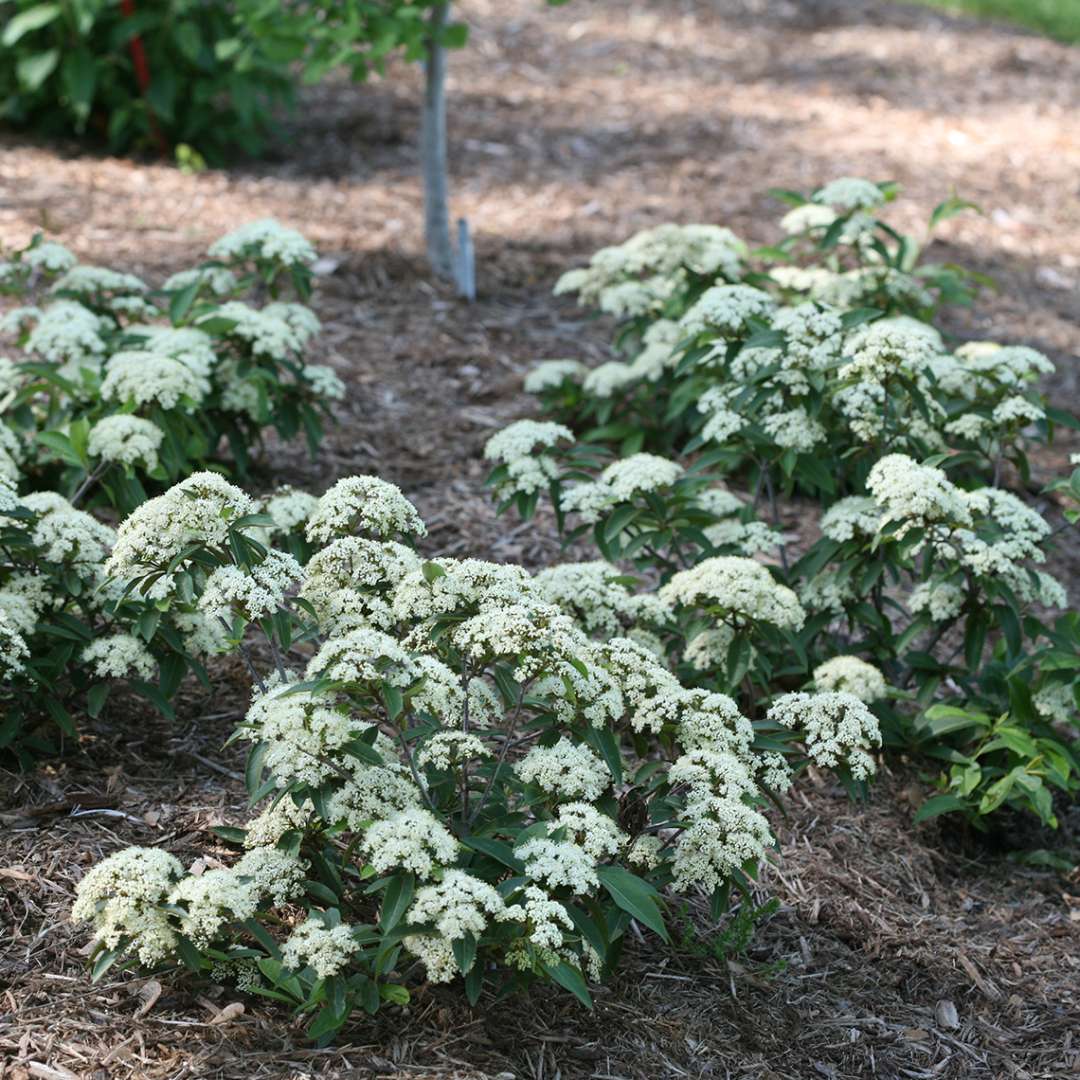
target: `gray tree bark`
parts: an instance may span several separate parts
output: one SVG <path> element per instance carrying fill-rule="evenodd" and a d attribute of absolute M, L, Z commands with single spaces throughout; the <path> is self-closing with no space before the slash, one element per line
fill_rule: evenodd
<path fill-rule="evenodd" d="M 433 272 L 440 278 L 454 279 L 454 255 L 450 232 L 447 157 L 446 103 L 445 88 L 447 63 L 446 50 L 441 41 L 441 35 L 448 22 L 451 0 L 446 0 L 432 8 L 429 17 L 429 37 L 427 58 L 425 62 L 425 89 L 421 122 L 421 166 L 424 196 L 425 241 L 428 258 Z"/>

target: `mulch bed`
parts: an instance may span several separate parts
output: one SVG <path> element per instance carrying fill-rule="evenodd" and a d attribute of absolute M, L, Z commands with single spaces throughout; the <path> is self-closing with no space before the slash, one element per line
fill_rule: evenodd
<path fill-rule="evenodd" d="M 129 269 L 154 280 L 196 259 L 212 239 L 240 221 L 268 214 L 301 228 L 336 267 L 320 279 L 314 305 L 327 327 L 318 349 L 346 380 L 350 393 L 317 464 L 296 447 L 268 444 L 258 480 L 322 488 L 342 474 L 373 471 L 403 486 L 429 521 L 428 550 L 545 565 L 561 556 L 552 523 L 498 519 L 483 489 L 482 443 L 496 429 L 531 410 L 519 378 L 539 357 L 605 358 L 609 328 L 549 295 L 554 276 L 598 247 L 662 220 L 723 222 L 757 243 L 776 237 L 769 186 L 808 188 L 839 173 L 899 179 L 905 191 L 895 221 L 912 231 L 953 188 L 986 211 L 948 222 L 933 255 L 994 275 L 1000 290 L 947 320 L 956 333 L 1033 344 L 1060 362 L 1050 388 L 1059 404 L 1076 403 L 1080 312 L 1080 52 L 1017 31 L 870 0 L 652 0 L 648 5 L 599 0 L 550 11 L 534 0 L 466 0 L 474 40 L 451 64 L 454 201 L 476 232 L 480 299 L 470 307 L 428 280 L 422 253 L 415 145 L 417 73 L 402 66 L 373 86 L 327 85 L 311 91 L 272 161 L 198 175 L 0 135 L 0 245 L 23 242 L 45 227 L 86 260 Z M 743 953 L 725 958 L 700 911 L 674 918 L 689 931 L 674 952 L 634 940 L 616 981 L 598 991 L 592 1014 L 553 990 L 469 1010 L 452 988 L 422 989 L 409 1007 L 351 1023 L 335 1048 L 312 1050 L 288 1014 L 224 988 L 123 975 L 89 986 L 83 935 L 67 922 L 74 883 L 97 858 L 128 844 L 162 844 L 186 860 L 223 851 L 209 828 L 244 816 L 240 750 L 220 748 L 245 705 L 244 672 L 223 664 L 214 696 L 190 688 L 172 725 L 121 698 L 100 721 L 83 721 L 81 750 L 26 777 L 0 773 L 0 1078 L 60 1078 L 531 1077 L 975 1078 L 1077 1076 L 1080 1059 L 1080 879 L 1018 863 L 945 825 L 911 826 L 923 779 L 899 763 L 859 806 L 822 780 L 790 798 L 777 860 L 761 884 L 781 905 Z M 1029 848 L 1076 843 L 1075 811 L 1061 837 L 1025 834 Z M 1075 577 L 1080 557 L 1071 551 L 1057 569 Z"/>

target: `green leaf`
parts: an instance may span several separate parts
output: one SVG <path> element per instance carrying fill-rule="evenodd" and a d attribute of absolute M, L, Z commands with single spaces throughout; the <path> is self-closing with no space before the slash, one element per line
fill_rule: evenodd
<path fill-rule="evenodd" d="M 558 984 L 572 993 L 588 1008 L 592 1009 L 593 1003 L 585 979 L 579 970 L 563 961 L 559 961 L 555 964 L 542 963 L 543 970 Z"/>
<path fill-rule="evenodd" d="M 96 718 L 100 713 L 110 692 L 111 687 L 111 683 L 99 683 L 91 687 L 87 692 L 87 713 L 92 718 Z"/>
<path fill-rule="evenodd" d="M 940 203 L 934 208 L 929 221 L 929 225 L 932 229 L 942 222 L 966 210 L 972 210 L 981 215 L 982 211 L 977 204 L 964 200 L 956 196 L 952 196 Z"/>
<path fill-rule="evenodd" d="M 20 87 L 28 93 L 35 93 L 55 69 L 60 59 L 60 52 L 57 48 L 22 57 L 16 62 L 16 74 Z"/>
<path fill-rule="evenodd" d="M 95 983 L 99 981 L 121 955 L 123 951 L 119 948 L 112 949 L 104 949 L 99 952 L 95 958 L 91 970 L 91 981 Z"/>
<path fill-rule="evenodd" d="M 968 806 L 963 800 L 954 795 L 948 794 L 935 796 L 923 803 L 913 818 L 915 822 L 919 823 L 940 815 L 965 810 Z"/>
<path fill-rule="evenodd" d="M 67 435 L 58 431 L 45 431 L 37 434 L 36 441 L 47 447 L 68 463 L 81 468 L 85 465 Z"/>
<path fill-rule="evenodd" d="M 524 872 L 524 863 L 513 854 L 513 848 L 507 843 L 486 837 L 476 836 L 466 836 L 461 838 L 462 844 L 467 847 L 491 858 L 513 870 L 519 874 Z"/>
<path fill-rule="evenodd" d="M 79 48 L 66 53 L 61 66 L 61 75 L 64 91 L 79 122 L 80 127 L 90 114 L 96 84 L 97 68 L 92 54 L 86 48 Z"/>
<path fill-rule="evenodd" d="M 655 889 L 646 882 L 621 867 L 613 866 L 599 866 L 596 872 L 602 884 L 617 906 L 657 933 L 665 942 L 670 943 L 670 938 L 664 924 Z"/>
<path fill-rule="evenodd" d="M 459 970 L 464 974 L 468 974 L 472 969 L 475 963 L 477 952 L 477 942 L 475 936 L 471 933 L 467 933 L 463 938 L 455 939 L 452 943 L 453 954 Z"/>
<path fill-rule="evenodd" d="M 172 294 L 169 303 L 169 315 L 171 323 L 175 326 L 181 325 L 187 315 L 198 293 L 201 281 L 197 279 L 190 284 Z"/>
<path fill-rule="evenodd" d="M 413 899 L 415 888 L 415 879 L 412 873 L 399 873 L 392 878 L 383 895 L 379 925 L 384 932 L 392 930 L 400 923 Z"/>
<path fill-rule="evenodd" d="M 8 22 L 0 39 L 0 43 L 5 47 L 10 47 L 15 44 L 26 34 L 47 25 L 58 17 L 61 11 L 61 5 L 53 3 L 47 3 L 34 6 L 16 15 Z"/>

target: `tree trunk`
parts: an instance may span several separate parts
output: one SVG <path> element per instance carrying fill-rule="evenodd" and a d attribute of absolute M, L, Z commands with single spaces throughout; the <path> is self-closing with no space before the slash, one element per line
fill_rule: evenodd
<path fill-rule="evenodd" d="M 440 39 L 449 19 L 450 0 L 446 0 L 430 9 L 428 51 L 425 63 L 425 88 L 421 127 L 421 168 L 423 177 L 426 251 L 432 270 L 438 277 L 450 279 L 454 278 L 454 258 L 450 232 L 448 198 L 446 109 L 445 90 L 446 68 L 446 50 Z"/>

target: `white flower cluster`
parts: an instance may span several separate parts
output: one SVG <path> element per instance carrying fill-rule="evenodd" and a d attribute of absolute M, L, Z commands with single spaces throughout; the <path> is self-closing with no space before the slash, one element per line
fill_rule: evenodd
<path fill-rule="evenodd" d="M 805 620 L 805 613 L 795 593 L 790 589 L 776 582 L 766 566 L 752 559 L 736 556 L 719 556 L 704 560 L 693 567 L 675 574 L 660 590 L 660 599 L 668 604 L 717 610 L 718 617 L 736 626 L 757 622 L 768 623 L 784 629 L 798 630 Z"/>
<path fill-rule="evenodd" d="M 168 913 L 161 909 L 184 870 L 179 860 L 162 849 L 131 847 L 110 856 L 93 867 L 78 884 L 71 916 L 73 922 L 91 922 L 95 940 L 111 950 L 131 941 L 142 964 L 153 966 L 168 958 L 176 948 L 177 938 Z"/>
<path fill-rule="evenodd" d="M 101 581 L 103 565 L 116 539 L 116 535 L 112 529 L 85 512 L 72 507 L 62 496 L 51 492 L 35 492 L 21 498 L 22 506 L 33 511 L 36 516 L 32 529 L 32 539 L 46 561 L 66 564 L 84 579 L 97 585 Z M 93 602 L 100 603 L 105 597 L 97 596 Z"/>
<path fill-rule="evenodd" d="M 395 485 L 374 476 L 351 476 L 338 481 L 319 499 L 307 522 L 306 535 L 311 541 L 325 541 L 352 533 L 365 533 L 380 538 L 389 538 L 397 534 L 408 536 L 424 536 L 426 528 L 414 506 Z"/>
<path fill-rule="evenodd" d="M 841 691 L 851 694 L 867 704 L 887 697 L 888 689 L 884 676 L 878 668 L 855 656 L 839 655 L 817 666 L 812 674 L 816 690 L 824 692 Z"/>
<path fill-rule="evenodd" d="M 628 502 L 637 495 L 661 490 L 674 484 L 683 475 L 683 468 L 678 463 L 647 453 L 638 453 L 613 463 L 605 468 L 595 481 L 578 483 L 565 489 L 561 495 L 560 505 L 564 512 L 577 512 L 585 522 L 595 522 L 606 512 L 621 503 Z"/>
<path fill-rule="evenodd" d="M 556 799 L 595 801 L 610 784 L 612 778 L 606 765 L 590 748 L 582 744 L 575 744 L 564 736 L 552 746 L 536 746 L 515 764 L 515 771 L 524 783 L 534 784 Z"/>
<path fill-rule="evenodd" d="M 89 431 L 87 450 L 91 457 L 130 467 L 139 465 L 148 472 L 154 470 L 158 464 L 158 451 L 164 439 L 164 433 L 151 421 L 127 414 L 118 414 L 100 419 Z"/>
<path fill-rule="evenodd" d="M 200 610 L 209 617 L 229 621 L 235 613 L 252 622 L 272 616 L 283 606 L 287 592 L 303 575 L 302 567 L 292 555 L 271 549 L 260 563 L 246 568 L 230 565 L 219 566 L 208 576 L 199 603 Z"/>
<path fill-rule="evenodd" d="M 205 291 L 216 297 L 228 297 L 239 287 L 237 277 L 230 269 L 218 266 L 205 266 L 178 272 L 172 275 L 163 283 L 162 288 L 164 292 L 177 292 L 197 284 L 200 291 Z"/>
<path fill-rule="evenodd" d="M 298 266 L 313 262 L 317 254 L 304 236 L 298 232 L 282 225 L 274 219 L 266 218 L 247 223 L 230 232 L 213 243 L 208 250 L 209 257 L 227 262 L 244 262 L 250 260 L 281 263 L 286 266 Z"/>
<path fill-rule="evenodd" d="M 27 352 L 49 362 L 64 365 L 63 373 L 76 376 L 80 365 L 95 365 L 107 350 L 104 337 L 105 321 L 77 302 L 69 300 L 59 300 L 51 303 L 41 312 L 36 309 L 21 309 L 36 322 L 23 345 Z"/>
<path fill-rule="evenodd" d="M 836 501 L 825 513 L 820 522 L 821 532 L 827 537 L 840 543 L 855 539 L 865 539 L 873 537 L 877 533 L 882 517 L 881 511 L 873 498 L 866 496 L 849 496 Z"/>
<path fill-rule="evenodd" d="M 863 700 L 851 693 L 843 691 L 830 691 L 816 694 L 800 693 L 786 694 L 778 699 L 768 711 L 767 718 L 799 732 L 804 740 L 808 754 L 815 763 L 831 769 L 845 764 L 855 779 L 866 779 L 877 770 L 869 749 L 881 745 L 881 735 L 877 719 Z"/>
<path fill-rule="evenodd" d="M 653 303 L 680 283 L 687 272 L 700 276 L 738 281 L 748 248 L 730 230 L 718 226 L 664 224 L 638 233 L 622 244 L 602 249 L 593 255 L 588 267 L 569 271 L 560 278 L 555 288 L 556 295 L 575 292 L 583 305 L 596 305 L 613 314 L 639 314 L 649 310 Z M 628 302 L 628 294 L 636 298 Z"/>
<path fill-rule="evenodd" d="M 895 521 L 901 523 L 896 536 L 901 537 L 912 529 L 939 524 L 953 523 L 971 525 L 971 516 L 962 494 L 948 479 L 942 469 L 921 465 L 906 455 L 890 454 L 875 463 L 867 477 L 867 487 L 883 514 L 880 525 Z"/>
<path fill-rule="evenodd" d="M 141 406 L 155 404 L 169 411 L 182 403 L 190 409 L 196 407 L 210 391 L 209 382 L 198 375 L 180 360 L 154 352 L 133 350 L 115 353 L 108 361 L 105 368 L 105 377 L 101 385 L 101 395 L 106 400 L 114 400 L 123 405 Z"/>
<path fill-rule="evenodd" d="M 147 649 L 144 643 L 129 633 L 119 632 L 97 639 L 83 649 L 82 660 L 93 668 L 95 674 L 102 678 L 120 679 L 134 675 L 145 681 L 153 679 L 157 670 L 157 662 Z"/>
<path fill-rule="evenodd" d="M 285 965 L 294 970 L 299 970 L 309 964 L 319 978 L 328 978 L 343 970 L 360 947 L 350 927 L 344 923 L 329 928 L 319 918 L 311 917 L 294 929 L 282 948 L 282 959 Z"/>
<path fill-rule="evenodd" d="M 684 336 L 688 337 L 696 335 L 706 330 L 722 338 L 733 339 L 742 336 L 749 327 L 751 318 L 768 320 L 775 308 L 775 302 L 769 294 L 748 285 L 718 285 L 707 289 L 682 317 L 679 326 Z"/>
<path fill-rule="evenodd" d="M 536 588 L 542 599 L 557 606 L 573 617 L 586 632 L 605 638 L 616 636 L 639 624 L 656 627 L 670 622 L 673 612 L 653 593 L 633 593 L 617 568 L 603 561 L 561 564 L 539 571 L 534 578 Z"/>
<path fill-rule="evenodd" d="M 556 423 L 525 420 L 514 422 L 490 438 L 485 445 L 484 455 L 486 459 L 497 463 L 506 469 L 506 478 L 498 484 L 498 492 L 504 498 L 518 493 L 528 495 L 546 488 L 559 475 L 558 463 L 546 452 L 557 447 L 560 443 L 573 441 L 573 434 L 567 427 Z"/>
<path fill-rule="evenodd" d="M 24 672 L 25 667 L 24 661 L 29 658 L 29 649 L 20 630 L 15 624 L 6 603 L 0 604 L 0 669 L 8 678 Z"/>
<path fill-rule="evenodd" d="M 860 209 L 872 209 L 883 205 L 886 200 L 884 192 L 877 184 L 861 178 L 851 177 L 840 177 L 828 183 L 814 193 L 813 201 L 828 207 L 834 207 L 844 211 Z"/>
<path fill-rule="evenodd" d="M 154 599 L 163 599 L 172 594 L 176 573 L 168 571 L 169 564 L 191 544 L 199 543 L 211 548 L 221 548 L 226 544 L 230 523 L 243 516 L 255 513 L 258 506 L 251 497 L 215 473 L 201 472 L 193 475 L 136 509 L 120 526 L 115 546 L 106 566 L 109 575 L 125 583 L 155 575 L 144 594 Z"/>
<path fill-rule="evenodd" d="M 583 378 L 588 369 L 579 361 L 571 359 L 554 359 L 541 362 L 526 375 L 523 386 L 526 393 L 539 394 L 547 390 L 557 388 L 567 381 L 578 382 Z"/>

